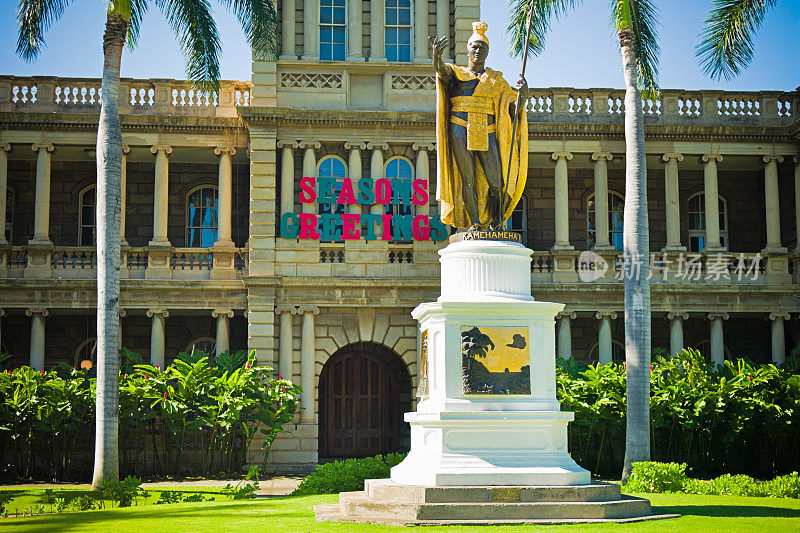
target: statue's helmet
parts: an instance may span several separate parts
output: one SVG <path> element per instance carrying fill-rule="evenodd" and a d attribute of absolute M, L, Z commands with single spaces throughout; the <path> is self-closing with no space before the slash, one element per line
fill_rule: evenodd
<path fill-rule="evenodd" d="M 488 39 L 485 34 L 488 28 L 488 24 L 484 22 L 473 22 L 472 24 L 473 32 L 468 41 L 468 46 L 475 41 L 481 41 L 486 44 L 487 47 L 489 47 L 489 43 Z"/>

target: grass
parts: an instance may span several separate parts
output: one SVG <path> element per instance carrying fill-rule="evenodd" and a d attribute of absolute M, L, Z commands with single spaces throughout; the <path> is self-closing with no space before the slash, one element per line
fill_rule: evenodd
<path fill-rule="evenodd" d="M 6 519 L 0 520 L 0 528 L 5 532 L 97 531 L 117 533 L 151 531 L 190 531 L 194 532 L 261 531 L 295 533 L 335 532 L 360 533 L 408 532 L 409 528 L 400 528 L 344 523 L 316 523 L 313 513 L 313 505 L 337 502 L 338 495 L 270 498 L 244 501 L 224 501 L 153 506 L 148 505 L 129 508 Z M 536 531 L 565 533 L 574 531 L 655 532 L 661 531 L 672 533 L 703 531 L 723 531 L 727 533 L 761 531 L 800 531 L 800 500 L 787 499 L 671 494 L 646 494 L 658 511 L 684 515 L 677 519 L 629 524 L 590 524 L 574 526 L 560 526 L 438 527 L 426 528 L 424 532 L 504 533 Z"/>

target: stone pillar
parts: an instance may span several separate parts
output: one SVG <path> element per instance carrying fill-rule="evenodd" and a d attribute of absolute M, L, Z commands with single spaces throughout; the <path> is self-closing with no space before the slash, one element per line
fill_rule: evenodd
<path fill-rule="evenodd" d="M 569 238 L 568 171 L 567 162 L 573 159 L 573 155 L 569 152 L 555 152 L 550 156 L 555 162 L 555 177 L 554 181 L 555 193 L 555 243 L 553 247 L 553 251 L 562 250 L 572 250 L 573 246 L 570 245 Z"/>
<path fill-rule="evenodd" d="M 611 320 L 617 319 L 617 313 L 612 311 L 599 311 L 594 315 L 600 322 L 598 337 L 598 362 L 603 365 L 613 361 L 613 348 L 611 330 Z"/>
<path fill-rule="evenodd" d="M 304 0 L 303 49 L 302 60 L 313 61 L 319 60 L 318 46 L 319 18 L 319 0 Z"/>
<path fill-rule="evenodd" d="M 297 60 L 295 39 L 296 23 L 296 0 L 282 0 L 282 24 L 281 28 L 282 40 L 282 52 L 279 58 L 281 60 Z"/>
<path fill-rule="evenodd" d="M 783 162 L 783 156 L 764 156 L 762 161 L 766 164 L 764 176 L 765 182 L 765 201 L 767 240 L 766 246 L 761 252 L 766 254 L 773 253 L 786 253 L 788 250 L 781 245 L 779 196 L 778 175 L 777 164 Z"/>
<path fill-rule="evenodd" d="M 705 245 L 702 251 L 711 252 L 719 251 L 723 249 L 720 242 L 719 225 L 719 199 L 717 179 L 717 163 L 723 161 L 723 156 L 716 154 L 707 154 L 700 157 L 704 165 L 704 183 L 705 205 Z"/>
<path fill-rule="evenodd" d="M 574 320 L 577 316 L 575 312 L 570 312 L 562 311 L 555 316 L 558 323 L 557 343 L 558 347 L 557 356 L 564 359 L 568 359 L 572 356 L 571 349 L 571 320 Z"/>
<path fill-rule="evenodd" d="M 666 153 L 662 155 L 662 159 L 665 163 L 665 199 L 666 222 L 667 242 L 663 252 L 679 252 L 687 250 L 681 243 L 680 236 L 680 213 L 679 194 L 678 163 L 684 160 L 684 155 L 677 153 Z"/>
<path fill-rule="evenodd" d="M 670 312 L 665 316 L 670 323 L 670 356 L 674 356 L 684 349 L 683 321 L 688 319 L 688 313 L 674 312 Z"/>
<path fill-rule="evenodd" d="M 386 62 L 385 49 L 385 10 L 383 2 L 372 0 L 371 4 L 377 4 L 379 9 L 371 9 L 370 32 L 370 53 L 369 62 Z"/>
<path fill-rule="evenodd" d="M 348 175 L 351 181 L 354 193 L 357 197 L 358 191 L 358 182 L 362 177 L 361 150 L 366 148 L 366 142 L 348 141 L 344 143 L 345 150 L 349 150 Z M 352 214 L 362 214 L 362 207 L 358 204 L 351 204 L 348 208 L 348 212 Z"/>
<path fill-rule="evenodd" d="M 293 315 L 298 314 L 296 306 L 277 306 L 275 310 L 276 314 L 280 315 L 279 348 L 279 374 L 284 379 L 291 381 L 293 380 Z"/>
<path fill-rule="evenodd" d="M 594 249 L 599 250 L 609 250 L 614 248 L 609 241 L 608 187 L 607 184 L 607 162 L 613 159 L 612 154 L 605 152 L 596 152 L 591 155 L 591 159 L 595 161 L 594 168 L 594 199 L 595 221 L 595 240 Z"/>
<path fill-rule="evenodd" d="M 774 312 L 769 314 L 768 318 L 771 322 L 771 346 L 772 362 L 777 365 L 785 363 L 786 355 L 784 325 L 784 321 L 790 319 L 789 313 L 783 312 Z"/>
<path fill-rule="evenodd" d="M 127 172 L 127 154 L 130 153 L 130 147 L 126 145 L 122 145 L 121 188 L 121 221 L 120 225 L 121 237 L 121 246 L 128 246 L 125 235 L 126 207 L 126 200 L 127 196 L 126 192 Z"/>
<path fill-rule="evenodd" d="M 169 178 L 168 157 L 173 151 L 172 147 L 168 145 L 153 145 L 150 149 L 151 153 L 156 154 L 154 190 L 154 208 L 153 239 L 148 243 L 152 246 L 171 246 L 167 236 L 168 216 L 168 208 Z"/>
<path fill-rule="evenodd" d="M 310 141 L 306 140 L 299 143 L 299 147 L 305 150 L 303 160 L 303 177 L 315 177 L 316 179 L 317 173 L 316 150 L 321 148 L 321 143 L 316 141 Z M 302 213 L 316 213 L 317 209 L 317 202 L 312 203 L 306 203 L 302 204 Z"/>
<path fill-rule="evenodd" d="M 152 318 L 151 327 L 151 344 L 150 361 L 151 365 L 156 366 L 163 370 L 165 358 L 165 319 L 169 317 L 169 312 L 165 309 L 148 309 L 147 316 Z"/>
<path fill-rule="evenodd" d="M 449 0 L 436 0 L 436 36 L 446 36 L 448 39 L 448 44 L 443 56 L 443 61 L 452 63 L 452 57 L 450 53 L 452 42 L 450 34 L 450 17 Z"/>
<path fill-rule="evenodd" d="M 319 308 L 312 306 L 302 306 L 297 309 L 302 315 L 301 354 L 301 384 L 303 391 L 301 397 L 301 404 L 303 408 L 301 415 L 301 422 L 316 422 L 316 417 L 314 401 L 315 397 L 315 317 L 319 312 Z"/>
<path fill-rule="evenodd" d="M 33 152 L 38 152 L 36 170 L 35 209 L 35 217 L 33 238 L 29 241 L 30 244 L 47 245 L 52 245 L 49 235 L 49 219 L 50 197 L 51 175 L 51 155 L 54 150 L 54 145 L 49 143 L 36 143 L 32 145 Z"/>
<path fill-rule="evenodd" d="M 415 175 L 415 179 L 425 181 L 428 185 L 429 202 L 424 205 L 415 206 L 415 214 L 420 215 L 430 215 L 430 198 L 435 196 L 435 190 L 431 194 L 430 181 L 430 167 L 429 152 L 434 150 L 434 143 L 424 143 L 416 142 L 412 144 L 412 149 L 417 151 Z"/>
<path fill-rule="evenodd" d="M 230 326 L 229 321 L 234 315 L 233 309 L 223 308 L 221 309 L 214 309 L 212 312 L 212 317 L 216 319 L 216 330 L 215 355 L 219 355 L 230 350 Z"/>
<path fill-rule="evenodd" d="M 414 56 L 413 61 L 416 63 L 425 63 L 429 61 L 428 52 L 429 47 L 428 36 L 429 29 L 428 26 L 428 0 L 414 0 Z"/>
<path fill-rule="evenodd" d="M 215 247 L 233 247 L 234 244 L 231 237 L 232 217 L 232 157 L 236 152 L 235 147 L 215 147 L 214 152 L 219 158 L 218 185 L 218 235 L 217 240 L 214 244 Z"/>
<path fill-rule="evenodd" d="M 6 152 L 11 151 L 11 145 L 8 143 L 0 143 L 0 246 L 9 244 L 5 236 L 5 231 L 7 216 L 6 209 L 7 187 L 7 167 L 8 157 Z"/>
<path fill-rule="evenodd" d="M 31 327 L 30 354 L 30 359 L 29 366 L 34 370 L 39 371 L 44 370 L 45 344 L 45 319 L 49 314 L 49 310 L 45 308 L 27 308 L 26 315 L 32 318 Z"/>
<path fill-rule="evenodd" d="M 359 62 L 364 61 L 362 39 L 363 28 L 362 27 L 362 0 L 349 0 L 348 5 L 349 11 L 348 15 L 349 19 L 347 33 L 348 50 L 347 61 L 352 61 Z"/>
<path fill-rule="evenodd" d="M 371 170 L 371 176 L 374 182 L 384 177 L 385 177 L 385 171 L 383 150 L 388 150 L 388 143 L 384 142 L 367 142 L 367 149 L 372 150 L 370 172 Z M 371 207 L 370 212 L 373 214 L 384 214 L 384 206 L 375 202 Z"/>
<path fill-rule="evenodd" d="M 294 149 L 298 148 L 298 142 L 290 140 L 282 140 L 277 142 L 277 146 L 281 151 L 281 171 L 280 194 L 280 208 L 282 214 L 292 212 L 294 212 L 294 184 L 295 180 L 294 167 Z"/>
<path fill-rule="evenodd" d="M 800 254 L 800 156 L 793 156 L 793 162 L 795 163 L 794 174 L 795 204 L 796 235 L 796 240 L 797 244 L 794 251 L 795 253 Z"/>
<path fill-rule="evenodd" d="M 710 358 L 711 362 L 720 365 L 724 364 L 724 342 L 723 321 L 729 318 L 728 313 L 713 312 L 708 314 L 708 318 L 710 322 Z"/>

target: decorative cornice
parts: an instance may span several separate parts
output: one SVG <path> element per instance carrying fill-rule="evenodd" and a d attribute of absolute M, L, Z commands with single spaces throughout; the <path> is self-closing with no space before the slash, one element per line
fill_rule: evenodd
<path fill-rule="evenodd" d="M 159 133 L 208 134 L 233 133 L 247 131 L 246 124 L 237 118 L 229 117 L 188 117 L 169 115 L 122 115 L 121 120 L 122 133 L 144 133 L 155 132 Z M 98 115 L 71 113 L 32 113 L 10 112 L 0 114 L 0 130 L 40 131 L 74 131 L 97 132 Z"/>
<path fill-rule="evenodd" d="M 212 310 L 212 316 L 213 318 L 217 318 L 221 316 L 226 316 L 229 318 L 233 318 L 234 314 L 234 310 L 227 308 L 222 308 L 220 309 L 216 309 Z"/>
<path fill-rule="evenodd" d="M 671 160 L 675 160 L 678 162 L 682 162 L 684 159 L 684 155 L 679 153 L 664 153 L 661 158 L 662 161 L 666 163 L 670 161 Z"/>
<path fill-rule="evenodd" d="M 595 318 L 599 320 L 606 318 L 612 319 L 612 320 L 617 318 L 617 312 L 613 311 L 599 311 L 595 313 Z"/>
<path fill-rule="evenodd" d="M 31 148 L 33 152 L 37 152 L 40 150 L 44 150 L 47 152 L 54 152 L 54 145 L 51 143 L 35 143 L 31 145 Z"/>
<path fill-rule="evenodd" d="M 157 152 L 162 151 L 168 156 L 168 155 L 172 154 L 173 150 L 172 146 L 170 145 L 154 145 L 150 147 L 150 152 L 153 154 L 157 154 Z"/>
<path fill-rule="evenodd" d="M 236 147 L 231 147 L 219 146 L 214 148 L 214 151 L 215 155 L 219 156 L 223 154 L 223 153 L 233 157 L 236 153 Z"/>
<path fill-rule="evenodd" d="M 672 312 L 668 312 L 666 316 L 667 320 L 672 321 L 676 319 L 684 320 L 688 320 L 688 313 L 686 312 L 670 311 Z"/>
<path fill-rule="evenodd" d="M 606 159 L 604 160 L 611 161 L 613 158 L 613 154 L 606 152 L 595 152 L 591 154 L 591 158 L 593 161 L 597 161 L 601 159 Z"/>

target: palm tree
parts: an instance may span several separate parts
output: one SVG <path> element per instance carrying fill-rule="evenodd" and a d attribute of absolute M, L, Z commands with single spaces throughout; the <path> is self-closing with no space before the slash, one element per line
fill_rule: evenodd
<path fill-rule="evenodd" d="M 703 71 L 713 79 L 718 80 L 723 77 L 728 82 L 751 63 L 754 51 L 752 40 L 753 35 L 762 23 L 767 11 L 777 4 L 779 0 L 715 0 L 706 20 L 700 43 L 696 49 Z"/>
<path fill-rule="evenodd" d="M 610 15 L 618 36 L 626 90 L 625 103 L 626 178 L 623 237 L 623 251 L 625 259 L 624 293 L 625 307 L 625 347 L 627 374 L 627 415 L 626 448 L 622 480 L 627 481 L 633 462 L 650 460 L 650 423 L 649 419 L 651 336 L 650 311 L 650 290 L 647 272 L 649 265 L 649 235 L 647 201 L 647 183 L 642 95 L 653 96 L 659 91 L 656 80 L 659 49 L 657 41 L 657 11 L 651 0 L 610 0 Z M 511 7 L 511 20 L 508 30 L 512 37 L 512 52 L 517 55 L 524 52 L 538 54 L 544 49 L 545 36 L 554 18 L 565 15 L 580 4 L 582 0 L 513 0 Z M 532 8 L 530 42 L 525 43 L 526 20 Z"/>
<path fill-rule="evenodd" d="M 119 476 L 118 446 L 119 314 L 119 287 L 122 141 L 118 102 L 121 57 L 126 41 L 131 48 L 135 47 L 143 18 L 150 4 L 157 6 L 167 20 L 180 44 L 186 58 L 188 78 L 207 90 L 218 90 L 220 40 L 208 0 L 109 0 L 103 44 L 104 59 L 101 92 L 101 106 L 96 146 L 97 176 L 97 371 L 95 459 L 92 487 L 97 490 L 104 481 L 117 480 Z M 70 0 L 19 0 L 17 17 L 19 28 L 17 54 L 27 61 L 35 61 L 45 44 L 44 35 L 51 25 L 59 19 L 69 4 Z M 272 0 L 219 0 L 222 5 L 236 14 L 249 43 L 255 51 L 273 56 L 277 53 L 279 24 Z"/>

